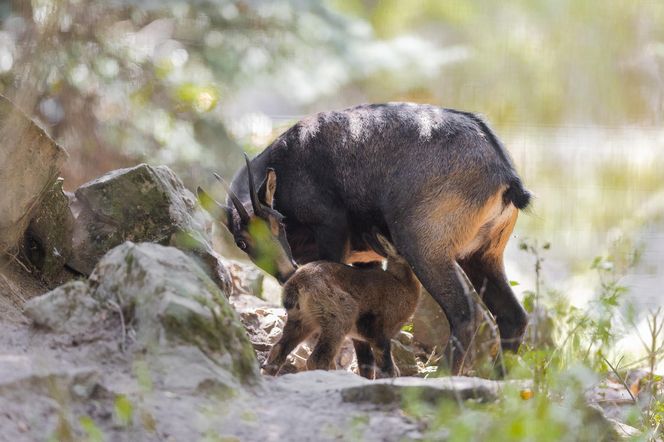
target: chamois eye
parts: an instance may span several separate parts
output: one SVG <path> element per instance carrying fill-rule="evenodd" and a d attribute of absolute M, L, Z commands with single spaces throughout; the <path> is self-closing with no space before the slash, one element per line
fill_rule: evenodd
<path fill-rule="evenodd" d="M 236 245 L 243 251 L 247 249 L 247 243 L 243 240 L 241 239 L 236 241 Z"/>

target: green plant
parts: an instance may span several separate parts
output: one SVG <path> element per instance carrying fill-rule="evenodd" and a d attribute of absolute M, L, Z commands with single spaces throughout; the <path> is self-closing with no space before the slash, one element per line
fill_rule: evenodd
<path fill-rule="evenodd" d="M 541 246 L 535 241 L 523 240 L 520 244 L 520 248 L 534 257 L 535 290 L 524 291 L 524 306 L 530 315 L 531 320 L 521 356 L 532 364 L 537 385 L 548 370 L 553 366 L 560 370 L 578 362 L 600 373 L 608 372 L 607 358 L 616 341 L 616 338 L 623 329 L 620 312 L 627 289 L 621 282 L 623 277 L 638 261 L 640 254 L 637 250 L 625 250 L 621 241 L 611 245 L 608 256 L 595 258 L 589 268 L 598 274 L 599 285 L 594 297 L 583 307 L 573 305 L 563 293 L 547 287 L 542 275 L 542 264 L 544 260 L 544 253 L 550 249 L 550 243 L 546 243 Z"/>
<path fill-rule="evenodd" d="M 611 247 L 607 256 L 596 258 L 588 269 L 596 273 L 599 281 L 595 295 L 584 305 L 573 305 L 563 293 L 548 286 L 543 276 L 543 263 L 552 245 L 526 240 L 519 247 L 534 258 L 535 288 L 524 292 L 524 305 L 531 318 L 525 341 L 518 355 L 504 355 L 509 378 L 517 382 L 507 386 L 497 402 L 488 404 L 464 401 L 445 401 L 435 405 L 424 403 L 417 395 L 404 400 L 403 410 L 427 428 L 426 437 L 431 440 L 512 441 L 530 440 L 545 441 L 574 440 L 613 440 L 617 435 L 598 409 L 588 405 L 584 392 L 613 372 L 626 387 L 630 388 L 622 371 L 622 356 L 616 364 L 611 362 L 617 338 L 625 331 L 626 323 L 623 317 L 627 290 L 621 280 L 626 273 L 638 261 L 639 253 L 628 247 Z M 637 425 L 643 430 L 642 439 L 649 440 L 657 437 L 664 415 L 664 402 L 659 394 L 660 378 L 650 375 L 642 379 L 643 389 L 648 389 L 648 404 L 639 413 Z M 642 340 L 649 356 L 642 359 L 640 363 L 648 363 L 652 374 L 664 348 L 664 314 L 658 311 L 649 320 L 650 339 Z M 634 392 L 634 403 L 639 398 Z"/>

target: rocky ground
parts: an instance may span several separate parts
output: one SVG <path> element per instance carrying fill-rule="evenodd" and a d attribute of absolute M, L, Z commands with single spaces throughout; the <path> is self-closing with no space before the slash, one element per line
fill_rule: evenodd
<path fill-rule="evenodd" d="M 28 299 L 21 314 L 0 322 L 0 426 L 3 430 L 0 440 L 78 440 L 92 434 L 103 434 L 104 440 L 198 440 L 207 436 L 212 440 L 268 440 L 286 438 L 290 440 L 329 440 L 336 439 L 396 440 L 421 438 L 423 428 L 401 411 L 400 404 L 407 393 L 416 390 L 429 400 L 452 398 L 495 400 L 502 386 L 498 382 L 471 378 L 424 379 L 405 376 L 397 380 L 369 381 L 345 370 L 330 372 L 302 372 L 273 378 L 260 376 L 257 356 L 269 348 L 264 343 L 278 337 L 284 311 L 247 293 L 231 296 L 239 311 L 235 313 L 227 297 L 192 258 L 177 249 L 149 243 L 136 244 L 127 242 L 109 251 L 93 269 L 89 278 L 74 279 L 46 294 Z M 27 274 L 4 272 L 13 286 L 18 287 L 20 278 L 29 279 Z M 243 282 L 250 285 L 251 268 L 245 266 Z M 300 369 L 297 356 L 290 370 Z M 306 357 L 307 349 L 304 345 L 300 358 Z"/>
<path fill-rule="evenodd" d="M 396 361 L 403 377 L 393 380 L 370 381 L 355 375 L 352 345 L 346 344 L 338 356 L 339 371 L 302 371 L 312 343 L 306 342 L 292 354 L 282 377 L 261 376 L 259 366 L 282 330 L 286 313 L 279 305 L 279 286 L 250 264 L 226 259 L 214 251 L 213 221 L 168 167 L 143 165 L 110 172 L 67 194 L 57 173 L 66 153 L 2 97 L 0 101 L 0 141 L 4 163 L 17 167 L 0 169 L 0 184 L 4 194 L 0 203 L 0 440 L 19 441 L 240 440 L 416 440 L 424 437 L 428 428 L 402 410 L 407 400 L 496 401 L 506 383 L 470 377 L 426 379 L 422 376 L 434 369 L 449 332 L 445 317 L 430 297 L 424 294 L 410 330 L 401 332 L 393 342 Z M 483 338 L 489 351 L 496 350 L 495 323 Z"/>

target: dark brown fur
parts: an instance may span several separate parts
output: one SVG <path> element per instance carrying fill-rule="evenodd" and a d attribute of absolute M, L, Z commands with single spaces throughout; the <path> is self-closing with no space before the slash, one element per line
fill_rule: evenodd
<path fill-rule="evenodd" d="M 274 274 L 283 282 L 292 270 L 289 259 L 302 263 L 316 261 L 351 262 L 362 259 L 357 255 L 369 249 L 362 236 L 374 226 L 394 244 L 409 263 L 422 284 L 443 309 L 449 321 L 453 338 L 452 366 L 455 373 L 462 370 L 461 358 L 470 348 L 474 325 L 472 302 L 466 296 L 454 266 L 459 263 L 496 318 L 505 350 L 517 350 L 525 329 L 527 316 L 511 290 L 505 274 L 502 255 L 519 210 L 528 207 L 530 197 L 500 141 L 482 119 L 471 113 L 411 103 L 389 103 L 374 105 L 364 105 L 338 111 L 323 112 L 300 121 L 280 136 L 234 177 L 231 188 L 246 207 L 250 203 L 250 168 L 257 177 L 266 176 L 271 169 L 279 175 L 279 185 L 274 188 L 272 210 L 258 217 L 272 224 L 271 216 L 284 216 L 279 237 L 281 244 L 286 236 L 293 254 L 275 258 Z M 225 223 L 240 245 L 251 244 L 244 250 L 256 261 L 246 223 L 238 214 L 238 206 L 228 200 Z"/>
<path fill-rule="evenodd" d="M 334 359 L 345 337 L 350 336 L 354 341 L 360 374 L 373 379 L 374 369 L 374 359 L 378 368 L 377 377 L 398 376 L 398 371 L 392 358 L 390 341 L 414 312 L 419 298 L 420 285 L 409 266 L 386 240 L 379 238 L 382 247 L 388 254 L 387 271 L 377 266 L 352 267 L 342 264 L 324 261 L 313 262 L 300 267 L 283 287 L 283 303 L 287 309 L 288 317 L 282 336 L 271 350 L 264 368 L 268 374 L 277 374 L 290 352 L 301 342 L 313 333 L 320 331 L 318 341 L 307 363 L 308 369 L 336 369 Z"/>

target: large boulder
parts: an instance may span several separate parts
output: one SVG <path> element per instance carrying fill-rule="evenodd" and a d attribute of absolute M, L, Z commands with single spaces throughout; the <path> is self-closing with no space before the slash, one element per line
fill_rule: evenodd
<path fill-rule="evenodd" d="M 125 312 L 130 312 L 132 319 L 138 347 L 149 350 L 166 342 L 194 346 L 205 359 L 231 373 L 242 381 L 256 381 L 258 374 L 257 361 L 252 347 L 236 314 L 227 301 L 227 297 L 192 258 L 177 249 L 149 243 L 137 244 L 127 242 L 112 250 L 100 260 L 90 277 L 93 298 L 102 303 L 115 303 Z"/>
<path fill-rule="evenodd" d="M 212 250 L 210 234 L 212 223 L 206 212 L 201 210 L 194 195 L 186 189 L 181 181 L 168 167 L 141 164 L 131 168 L 115 170 L 83 185 L 77 189 L 71 205 L 75 218 L 73 240 L 73 255 L 66 264 L 79 272 L 89 275 L 101 257 L 112 248 L 126 241 L 141 242 L 151 242 L 173 246 L 190 252 L 208 267 L 210 275 L 225 292 L 231 285 L 230 275 L 220 260 L 220 256 Z"/>
<path fill-rule="evenodd" d="M 7 99 L 0 95 L 0 190 L 0 255 L 16 248 L 45 195 L 50 191 L 58 176 L 62 165 L 67 155 L 63 148 L 59 146 L 39 127 Z"/>
<path fill-rule="evenodd" d="M 204 384 L 212 384 L 231 389 L 238 384 L 253 384 L 259 380 L 258 364 L 253 349 L 237 316 L 227 300 L 228 294 L 223 293 L 194 259 L 176 248 L 150 243 L 137 244 L 125 242 L 104 255 L 93 271 L 88 281 L 71 282 L 27 303 L 25 313 L 35 324 L 60 333 L 75 334 L 118 323 L 104 320 L 114 316 L 122 320 L 122 347 L 147 358 L 155 379 L 174 389 L 195 389 Z"/>
<path fill-rule="evenodd" d="M 66 391 L 74 397 L 85 398 L 89 397 L 97 384 L 99 377 L 98 371 L 92 367 L 79 367 L 63 366 L 56 361 L 42 358 L 34 355 L 16 354 L 1 354 L 0 359 L 0 396 L 10 396 L 19 401 L 30 393 L 49 395 L 56 391 Z"/>

